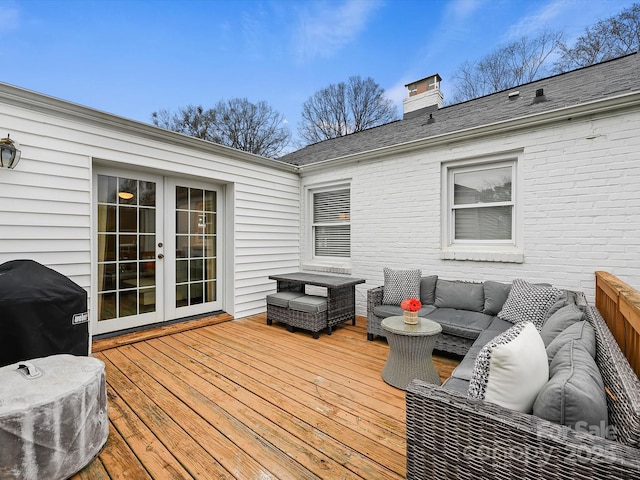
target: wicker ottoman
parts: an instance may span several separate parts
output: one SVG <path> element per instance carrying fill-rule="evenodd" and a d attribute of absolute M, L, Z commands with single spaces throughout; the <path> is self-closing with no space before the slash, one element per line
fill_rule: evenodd
<path fill-rule="evenodd" d="M 295 331 L 296 328 L 304 329 L 312 332 L 315 339 L 319 338 L 319 332 L 323 329 L 327 328 L 328 334 L 331 335 L 331 327 L 328 326 L 327 313 L 327 300 L 325 297 L 309 295 L 305 295 L 289 301 L 290 316 L 288 323 L 291 331 Z"/>
<path fill-rule="evenodd" d="M 283 323 L 288 324 L 290 315 L 289 305 L 289 301 L 299 297 L 304 296 L 304 292 L 285 291 L 272 294 L 266 295 L 267 311 L 267 319 L 266 321 L 267 325 L 271 325 L 274 320 Z"/>
<path fill-rule="evenodd" d="M 286 291 L 282 291 L 277 293 L 267 295 L 267 324 L 271 325 L 274 320 L 286 324 L 289 331 L 294 332 L 297 328 L 310 331 L 312 332 L 315 339 L 319 338 L 319 332 L 326 328 L 329 335 L 331 334 L 331 327 L 328 323 L 328 305 L 326 297 L 310 295 L 306 295 L 302 292 Z"/>

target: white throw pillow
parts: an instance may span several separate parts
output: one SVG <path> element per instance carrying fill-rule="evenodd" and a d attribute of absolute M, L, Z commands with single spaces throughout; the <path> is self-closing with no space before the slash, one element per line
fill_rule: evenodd
<path fill-rule="evenodd" d="M 496 337 L 482 348 L 476 359 L 467 397 L 484 400 L 514 410 L 526 413 L 530 413 L 539 392 L 547 382 L 549 378 L 549 370 L 548 359 L 543 341 L 538 331 L 532 322 L 520 322 Z"/>

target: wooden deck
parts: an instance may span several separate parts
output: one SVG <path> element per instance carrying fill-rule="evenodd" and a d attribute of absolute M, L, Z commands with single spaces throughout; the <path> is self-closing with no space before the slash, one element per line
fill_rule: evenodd
<path fill-rule="evenodd" d="M 384 383 L 380 375 L 388 353 L 388 346 L 385 340 L 366 341 L 366 318 L 359 317 L 356 326 L 342 325 L 330 336 L 323 333 L 317 341 L 307 332 L 290 333 L 280 323 L 267 327 L 264 314 L 174 333 L 164 331 L 162 337 L 147 333 L 130 336 L 127 340 L 134 343 L 122 345 L 122 338 L 102 342 L 94 355 L 106 363 L 110 426 L 109 438 L 102 454 L 72 479 L 208 479 L 219 478 L 258 479 L 400 479 L 405 477 L 405 393 Z M 458 362 L 452 358 L 436 357 L 436 367 L 444 380 Z"/>

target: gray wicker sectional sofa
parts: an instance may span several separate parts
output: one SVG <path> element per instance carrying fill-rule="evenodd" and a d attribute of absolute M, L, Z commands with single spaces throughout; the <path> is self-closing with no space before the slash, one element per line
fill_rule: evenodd
<path fill-rule="evenodd" d="M 583 478 L 640 479 L 640 382 L 624 357 L 599 313 L 579 292 L 561 291 L 551 303 L 537 309 L 537 327 L 545 368 L 548 356 L 549 376 L 529 412 L 518 411 L 490 401 L 474 398 L 483 357 L 514 330 L 522 330 L 506 319 L 517 295 L 510 295 L 512 284 L 493 282 L 478 283 L 442 280 L 432 276 L 420 278 L 420 295 L 423 305 L 420 315 L 439 322 L 444 330 L 435 348 L 465 356 L 442 387 L 414 379 L 407 391 L 407 479 L 448 479 L 507 478 L 530 479 Z M 383 333 L 378 323 L 386 316 L 401 314 L 398 305 L 383 304 L 384 286 L 368 291 L 368 340 Z M 513 293 L 520 288 L 524 281 L 514 280 Z M 510 391 L 510 382 L 503 391 Z"/>
<path fill-rule="evenodd" d="M 476 479 L 480 478 L 503 479 L 640 479 L 640 383 L 596 308 L 588 304 L 585 308 L 586 320 L 594 327 L 596 342 L 596 363 L 601 374 L 606 393 L 608 421 L 605 439 L 586 429 L 576 429 L 543 419 L 531 414 L 521 413 L 487 402 L 469 399 L 465 393 L 447 387 L 447 382 L 441 387 L 415 380 L 409 385 L 406 396 L 407 434 L 407 479 Z"/>

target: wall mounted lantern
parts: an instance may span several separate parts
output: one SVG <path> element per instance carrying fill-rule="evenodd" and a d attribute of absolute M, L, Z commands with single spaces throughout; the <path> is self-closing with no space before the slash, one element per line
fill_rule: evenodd
<path fill-rule="evenodd" d="M 20 159 L 21 151 L 15 147 L 15 142 L 10 139 L 8 133 L 7 136 L 8 137 L 0 139 L 0 167 L 5 168 L 12 169 L 16 167 Z"/>

